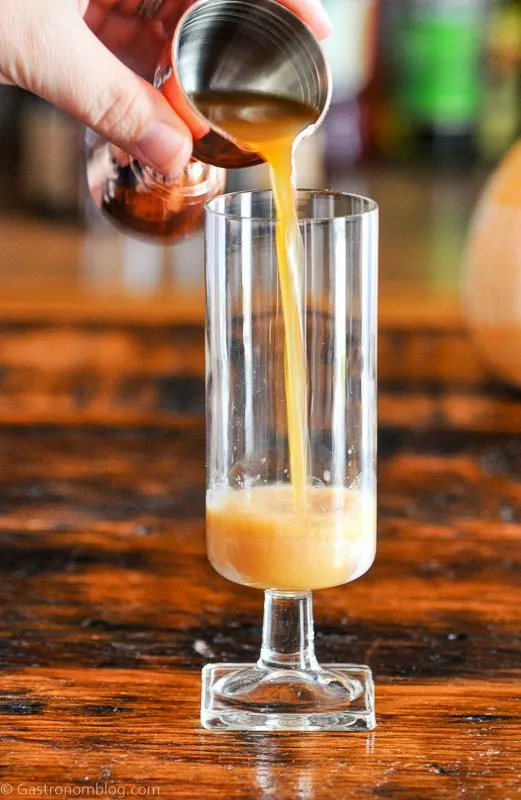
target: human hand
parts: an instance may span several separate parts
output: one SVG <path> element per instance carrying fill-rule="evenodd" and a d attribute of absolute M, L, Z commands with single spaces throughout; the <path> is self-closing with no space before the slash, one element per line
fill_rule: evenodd
<path fill-rule="evenodd" d="M 192 146 L 191 133 L 166 100 L 143 76 L 151 77 L 160 54 L 180 17 L 193 0 L 164 0 L 151 20 L 140 14 L 143 0 L 0 0 L 0 83 L 11 83 L 33 92 L 75 117 L 130 154 L 160 171 L 168 172 L 185 165 L 190 158 Z M 319 38 L 324 38 L 331 30 L 320 0 L 277 0 L 301 17 Z"/>

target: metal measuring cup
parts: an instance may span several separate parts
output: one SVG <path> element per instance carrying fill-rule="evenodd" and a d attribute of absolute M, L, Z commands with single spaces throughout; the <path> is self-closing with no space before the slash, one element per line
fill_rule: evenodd
<path fill-rule="evenodd" d="M 242 148 L 224 131 L 206 119 L 196 104 L 195 94 L 205 92 L 253 92 L 299 102 L 315 111 L 316 116 L 304 135 L 309 135 L 318 127 L 327 112 L 331 97 L 331 80 L 330 71 L 320 45 L 308 27 L 294 14 L 274 0 L 199 0 L 187 10 L 179 22 L 171 42 L 164 51 L 156 72 L 154 85 L 161 90 L 176 111 L 190 127 L 194 136 L 194 159 L 226 169 L 253 166 L 264 161 L 258 154 Z"/>

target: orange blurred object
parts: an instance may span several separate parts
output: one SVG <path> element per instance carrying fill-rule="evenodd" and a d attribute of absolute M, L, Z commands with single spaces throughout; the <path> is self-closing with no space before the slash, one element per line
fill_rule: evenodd
<path fill-rule="evenodd" d="M 464 260 L 464 307 L 473 338 L 479 351 L 492 370 L 505 379 L 521 388 L 521 142 L 518 142 L 508 153 L 487 183 L 476 210 L 469 236 Z"/>

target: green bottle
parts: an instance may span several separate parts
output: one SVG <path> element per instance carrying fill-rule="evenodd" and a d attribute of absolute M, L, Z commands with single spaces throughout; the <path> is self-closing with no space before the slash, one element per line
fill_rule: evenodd
<path fill-rule="evenodd" d="M 437 159 L 466 163 L 474 159 L 476 132 L 482 94 L 481 77 L 481 63 L 487 0 L 403 0 L 397 18 L 397 34 L 395 38 L 395 62 L 397 69 L 397 102 L 410 128 L 418 155 L 431 155 Z"/>

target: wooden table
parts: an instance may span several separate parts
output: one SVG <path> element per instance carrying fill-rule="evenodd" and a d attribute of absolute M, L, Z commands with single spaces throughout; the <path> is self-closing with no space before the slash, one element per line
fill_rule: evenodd
<path fill-rule="evenodd" d="M 2 545 L 0 684 L 0 794 L 14 796 L 133 796 L 204 800 L 340 800 L 350 798 L 512 800 L 520 795 L 521 663 L 519 628 L 521 601 L 521 397 L 488 377 L 473 352 L 459 313 L 455 288 L 411 281 L 398 286 L 392 274 L 382 290 L 380 353 L 379 546 L 376 565 L 356 583 L 316 594 L 317 651 L 321 660 L 369 662 L 376 678 L 378 728 L 371 734 L 218 734 L 202 731 L 199 722 L 200 669 L 208 661 L 254 661 L 260 645 L 262 594 L 228 583 L 209 568 L 204 550 L 204 468 L 202 307 L 194 294 L 167 293 L 136 308 L 132 298 L 91 302 L 57 288 L 53 304 L 6 289 L 0 300 L 3 319 L 0 343 L 0 525 Z"/>

